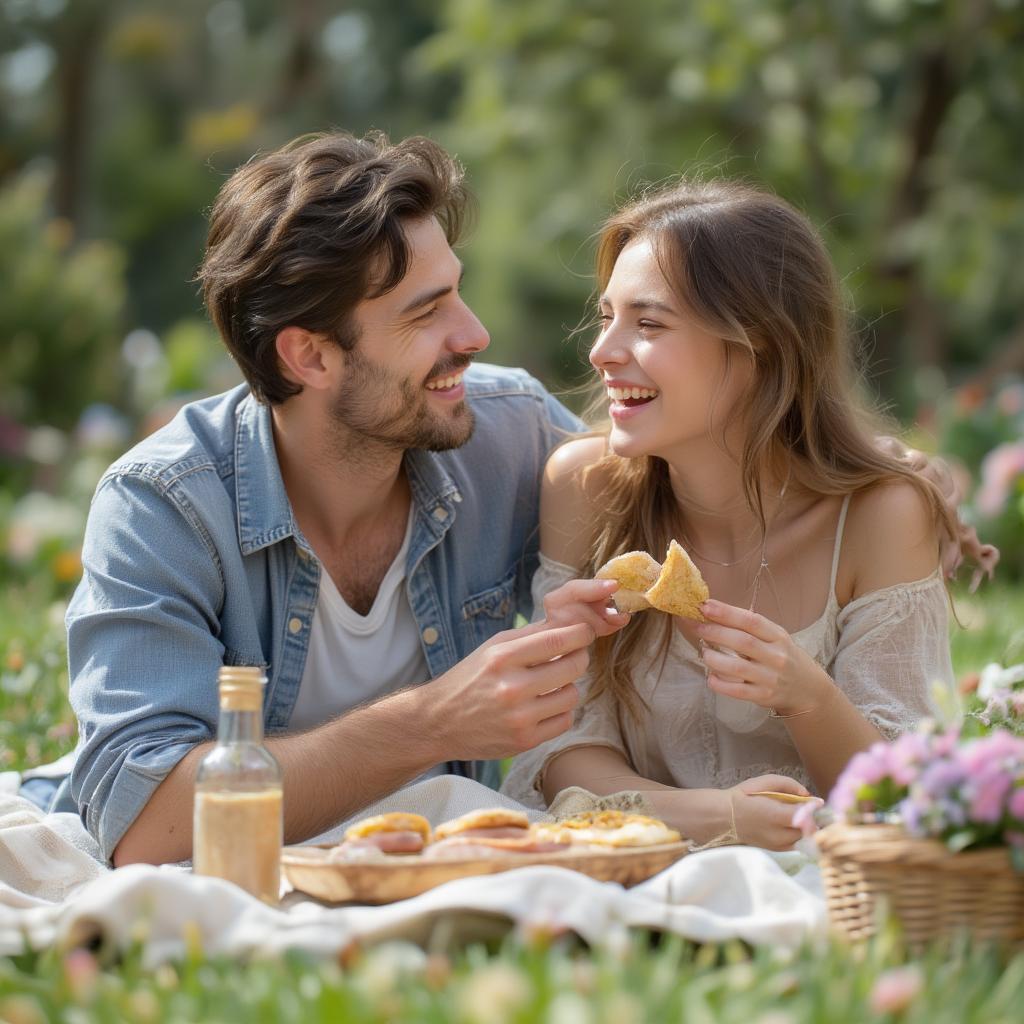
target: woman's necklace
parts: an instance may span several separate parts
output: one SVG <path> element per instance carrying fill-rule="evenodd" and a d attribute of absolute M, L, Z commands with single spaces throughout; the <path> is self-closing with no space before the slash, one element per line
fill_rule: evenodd
<path fill-rule="evenodd" d="M 781 511 L 790 476 L 787 471 L 787 476 L 779 492 L 779 503 L 770 521 L 766 526 L 760 547 L 760 563 L 751 585 L 752 589 L 752 596 L 749 611 L 754 609 L 759 592 L 761 580 L 765 571 L 770 571 L 767 559 L 767 547 L 769 533 Z M 726 568 L 733 567 L 740 564 L 756 551 L 756 547 L 751 549 L 739 558 L 731 561 L 724 562 L 709 558 L 693 547 L 687 536 L 683 534 L 683 538 L 690 553 L 695 555 L 701 560 L 720 567 Z"/>

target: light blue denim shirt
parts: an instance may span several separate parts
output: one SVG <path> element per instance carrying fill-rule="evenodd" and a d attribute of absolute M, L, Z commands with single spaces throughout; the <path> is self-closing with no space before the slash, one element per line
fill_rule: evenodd
<path fill-rule="evenodd" d="M 286 733 L 301 681 L 320 580 L 320 566 L 295 521 L 277 463 L 269 410 L 240 388 L 187 406 L 170 423 L 120 458 L 101 479 L 92 503 L 83 548 L 84 575 L 67 612 L 71 700 L 81 732 L 75 766 L 54 806 L 74 804 L 107 859 L 164 777 L 192 747 L 214 737 L 218 713 L 217 676 L 221 664 L 266 666 L 268 677 L 264 714 L 266 734 Z M 467 396 L 477 418 L 473 438 L 460 449 L 441 453 L 410 451 L 405 460 L 415 510 L 405 583 L 431 677 L 444 673 L 492 635 L 513 625 L 516 614 L 531 615 L 529 584 L 537 557 L 539 482 L 548 452 L 582 423 L 522 371 L 475 364 L 466 375 Z M 495 762 L 450 763 L 449 769 L 497 786 Z"/>

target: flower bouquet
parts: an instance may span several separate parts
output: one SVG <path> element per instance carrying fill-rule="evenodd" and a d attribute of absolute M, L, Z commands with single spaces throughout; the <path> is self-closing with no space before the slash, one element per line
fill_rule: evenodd
<path fill-rule="evenodd" d="M 958 728 L 944 730 L 928 727 L 888 743 L 879 743 L 854 757 L 840 777 L 827 803 L 835 821 L 816 835 L 832 924 L 852 938 L 863 938 L 877 930 L 878 914 L 883 905 L 900 923 L 909 942 L 915 946 L 964 928 L 981 937 L 1024 943 L 1024 739 L 1000 729 L 976 738 L 965 738 Z M 800 809 L 803 818 L 812 812 Z"/>

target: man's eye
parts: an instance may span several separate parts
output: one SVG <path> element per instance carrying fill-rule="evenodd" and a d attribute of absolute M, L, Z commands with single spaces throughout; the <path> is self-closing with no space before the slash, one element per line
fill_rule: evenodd
<path fill-rule="evenodd" d="M 429 309 L 417 317 L 416 316 L 416 321 L 422 321 L 430 319 L 437 311 L 438 307 L 434 306 Z"/>

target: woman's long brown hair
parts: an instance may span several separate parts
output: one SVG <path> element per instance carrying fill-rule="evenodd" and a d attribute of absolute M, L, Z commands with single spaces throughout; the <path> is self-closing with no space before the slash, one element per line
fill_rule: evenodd
<path fill-rule="evenodd" d="M 608 218 L 599 236 L 596 282 L 603 293 L 621 251 L 640 237 L 651 242 L 662 273 L 682 305 L 701 327 L 724 340 L 726 374 L 734 358 L 753 361 L 752 385 L 736 413 L 758 429 L 748 430 L 739 459 L 744 495 L 764 534 L 766 523 L 762 483 L 771 467 L 786 466 L 793 482 L 821 496 L 851 494 L 884 481 L 907 480 L 932 508 L 937 528 L 955 537 L 955 523 L 937 488 L 875 445 L 882 417 L 865 401 L 847 332 L 840 291 L 832 262 L 818 233 L 801 213 L 774 195 L 737 182 L 680 182 L 630 203 Z M 681 524 L 681 510 L 671 488 L 668 465 L 659 457 L 622 458 L 610 453 L 584 472 L 582 484 L 600 512 L 584 570 L 589 576 L 608 559 L 626 551 L 645 550 L 660 558 Z M 620 709 L 636 719 L 642 702 L 633 684 L 632 671 L 641 655 L 665 658 L 673 629 L 670 617 L 637 615 L 624 631 L 596 642 L 589 699 L 610 690 Z M 597 404 L 604 413 L 603 389 Z"/>

